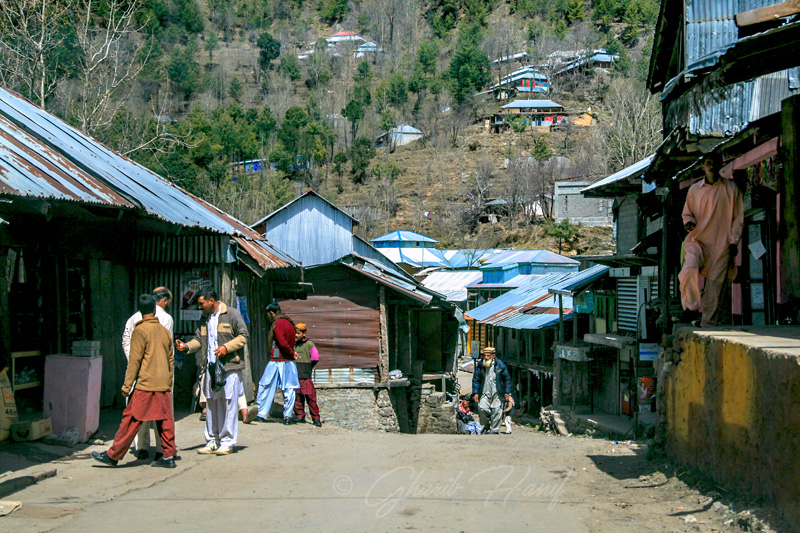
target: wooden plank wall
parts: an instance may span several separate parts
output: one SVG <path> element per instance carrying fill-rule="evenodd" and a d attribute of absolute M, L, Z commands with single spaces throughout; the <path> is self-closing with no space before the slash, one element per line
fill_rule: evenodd
<path fill-rule="evenodd" d="M 103 358 L 101 400 L 101 407 L 108 407 L 122 404 L 121 388 L 126 367 L 125 359 L 121 344 L 122 333 L 132 306 L 129 290 L 129 272 L 127 267 L 120 265 L 114 265 L 109 261 L 90 259 L 89 264 L 89 284 L 90 292 L 89 299 L 90 305 L 92 338 L 101 342 L 101 354 Z"/>

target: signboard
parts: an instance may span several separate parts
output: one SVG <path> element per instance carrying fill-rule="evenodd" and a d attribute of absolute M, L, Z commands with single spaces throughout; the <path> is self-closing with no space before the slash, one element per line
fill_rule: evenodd
<path fill-rule="evenodd" d="M 585 362 L 589 361 L 588 354 L 587 356 L 588 348 L 584 347 L 565 345 L 557 345 L 555 348 L 555 357 L 567 360 L 579 362 Z"/>
<path fill-rule="evenodd" d="M 245 323 L 250 323 L 250 321 L 247 312 L 247 296 L 237 296 L 236 300 L 237 304 L 237 309 L 240 313 Z"/>
<path fill-rule="evenodd" d="M 214 287 L 211 278 L 210 273 L 207 269 L 199 268 L 195 268 L 186 271 L 182 274 L 181 279 L 180 319 L 186 321 L 197 321 L 201 319 L 202 315 L 201 311 L 197 308 L 197 294 L 202 289 Z"/>
<path fill-rule="evenodd" d="M 656 361 L 659 353 L 660 353 L 660 346 L 656 343 L 641 343 L 639 346 L 639 357 L 640 361 Z"/>
<path fill-rule="evenodd" d="M 473 359 L 474 358 L 479 358 L 480 346 L 480 341 L 478 340 L 471 340 L 470 345 L 470 353 Z"/>

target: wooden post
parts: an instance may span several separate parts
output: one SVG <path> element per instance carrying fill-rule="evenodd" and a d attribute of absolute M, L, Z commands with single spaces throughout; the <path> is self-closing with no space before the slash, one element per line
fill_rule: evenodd
<path fill-rule="evenodd" d="M 671 334 L 671 318 L 669 314 L 669 302 L 671 298 L 669 278 L 670 277 L 669 264 L 669 256 L 671 252 L 669 245 L 669 226 L 670 206 L 676 190 L 676 185 L 670 185 L 667 194 L 666 201 L 662 202 L 661 217 L 661 250 L 659 264 L 659 293 L 661 300 L 661 312 L 663 323 L 663 332 L 666 334 Z"/>
<path fill-rule="evenodd" d="M 783 223 L 779 233 L 779 239 L 781 243 L 782 261 L 782 271 L 781 276 L 785 289 L 788 302 L 796 304 L 800 299 L 800 196 L 798 192 L 797 178 L 800 173 L 800 150 L 797 145 L 797 132 L 800 122 L 800 94 L 783 100 L 781 114 L 782 126 L 781 150 L 783 158 L 783 171 L 779 188 L 781 200 L 781 212 L 780 217 Z"/>
<path fill-rule="evenodd" d="M 577 314 L 575 310 L 575 306 L 574 299 L 575 295 L 573 295 L 573 307 L 572 311 L 573 329 L 572 333 L 573 333 L 572 342 L 573 346 L 578 344 L 578 325 Z"/>
<path fill-rule="evenodd" d="M 379 371 L 380 381 L 384 382 L 388 380 L 389 366 L 388 331 L 388 327 L 385 290 L 384 286 L 379 286 L 379 310 L 380 332 L 380 358 Z"/>
<path fill-rule="evenodd" d="M 10 354 L 11 350 L 10 339 L 10 325 L 8 292 L 8 280 L 6 274 L 6 264 L 8 256 L 8 247 L 3 245 L 0 249 L 0 368 L 11 365 L 12 359 Z M 9 376 L 12 381 L 14 376 Z"/>
<path fill-rule="evenodd" d="M 562 343 L 564 342 L 564 330 L 565 332 L 564 323 L 563 302 L 563 298 L 561 294 L 558 295 L 559 309 L 559 342 Z"/>

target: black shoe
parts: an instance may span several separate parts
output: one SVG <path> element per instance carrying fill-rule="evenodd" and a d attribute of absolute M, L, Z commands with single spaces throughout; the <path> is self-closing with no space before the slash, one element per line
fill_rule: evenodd
<path fill-rule="evenodd" d="M 294 424 L 293 419 L 288 417 L 285 417 L 283 421 L 283 424 L 286 425 L 290 425 Z"/>
<path fill-rule="evenodd" d="M 148 459 L 149 455 L 149 451 L 144 449 L 140 449 L 142 450 L 137 450 L 136 454 L 135 454 L 138 460 L 144 460 Z"/>
<path fill-rule="evenodd" d="M 257 416 L 254 421 L 256 422 L 263 423 L 267 423 L 268 421 L 267 419 L 263 417 Z"/>
<path fill-rule="evenodd" d="M 322 423 L 320 419 L 314 419 L 313 421 L 313 425 L 317 427 L 322 427 Z"/>
<path fill-rule="evenodd" d="M 151 467 L 176 468 L 175 458 L 173 457 L 164 458 L 162 457 L 150 463 Z"/>
<path fill-rule="evenodd" d="M 305 418 L 296 417 L 292 417 L 290 421 L 294 424 L 305 423 Z"/>
<path fill-rule="evenodd" d="M 700 320 L 702 316 L 699 311 L 691 310 L 683 310 L 679 317 L 680 322 L 693 325 Z"/>
<path fill-rule="evenodd" d="M 163 458 L 163 453 L 159 452 L 158 452 L 156 453 L 155 454 L 154 459 L 156 462 Z"/>
<path fill-rule="evenodd" d="M 109 466 L 116 466 L 119 461 L 111 459 L 106 452 L 91 452 L 92 458 L 100 462 Z"/>
<path fill-rule="evenodd" d="M 206 411 L 202 412 L 199 418 L 200 421 L 205 421 L 206 419 Z"/>

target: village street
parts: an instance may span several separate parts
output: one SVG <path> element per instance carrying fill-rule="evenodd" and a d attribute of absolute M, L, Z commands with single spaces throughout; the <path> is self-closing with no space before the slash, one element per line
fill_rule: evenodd
<path fill-rule="evenodd" d="M 203 443 L 202 425 L 193 414 L 176 422 L 180 460 L 176 469 L 156 469 L 130 455 L 114 469 L 92 461 L 89 451 L 106 449 L 99 445 L 90 446 L 63 459 L 36 464 L 26 462 L 61 450 L 39 444 L 5 444 L 0 455 L 0 483 L 56 467 L 57 475 L 1 498 L 22 501 L 22 509 L 0 519 L 0 531 L 75 531 L 164 530 L 249 531 L 260 530 L 349 531 L 443 530 L 448 531 L 621 531 L 625 530 L 694 531 L 732 530 L 724 524 L 734 516 L 714 501 L 714 495 L 690 490 L 666 465 L 644 461 L 642 450 L 607 440 L 551 436 L 526 427 L 516 427 L 512 435 L 407 435 L 345 430 L 329 424 L 320 429 L 307 424 L 288 426 L 277 423 L 241 425 L 239 452 L 229 456 L 206 456 L 195 453 Z M 101 430 L 109 439 L 119 420 L 120 411 L 103 411 Z"/>

